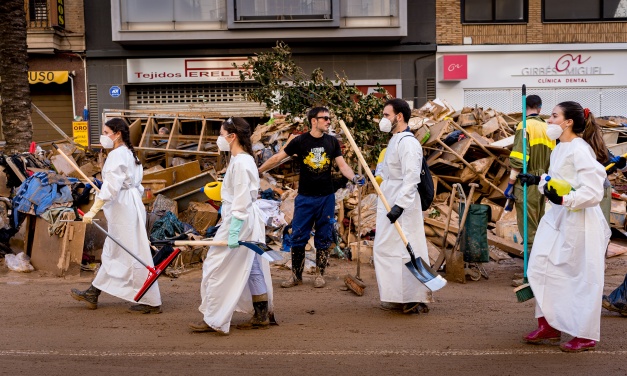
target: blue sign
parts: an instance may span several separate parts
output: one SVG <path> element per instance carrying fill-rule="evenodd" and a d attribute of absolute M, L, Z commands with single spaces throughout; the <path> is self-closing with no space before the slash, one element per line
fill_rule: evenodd
<path fill-rule="evenodd" d="M 121 88 L 117 86 L 113 86 L 109 88 L 109 93 L 111 97 L 116 98 L 120 96 L 121 94 Z"/>

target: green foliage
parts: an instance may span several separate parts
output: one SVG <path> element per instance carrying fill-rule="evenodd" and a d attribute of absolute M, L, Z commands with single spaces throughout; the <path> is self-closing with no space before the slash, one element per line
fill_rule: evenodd
<path fill-rule="evenodd" d="M 307 111 L 311 108 L 325 105 L 337 118 L 345 121 L 368 163 L 372 166 L 376 163 L 379 153 L 385 142 L 376 122 L 381 116 L 384 102 L 391 97 L 381 85 L 377 89 L 378 98 L 374 93 L 365 95 L 353 85 L 349 84 L 346 76 L 334 72 L 334 80 L 327 78 L 322 69 L 318 68 L 308 75 L 293 60 L 290 48 L 284 42 L 279 42 L 271 51 L 258 53 L 255 57 L 249 57 L 247 62 L 241 66 L 240 77 L 241 81 L 253 79 L 261 85 L 247 93 L 249 100 L 265 104 L 268 111 L 279 112 L 288 116 L 306 118 Z M 356 166 L 355 154 L 347 148 L 345 152 L 345 157 L 351 165 Z M 335 123 L 335 129 L 339 131 L 339 126 Z"/>

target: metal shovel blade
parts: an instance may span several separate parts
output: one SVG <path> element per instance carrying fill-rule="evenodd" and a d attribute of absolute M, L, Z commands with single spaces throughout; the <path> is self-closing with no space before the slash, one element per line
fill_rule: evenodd
<path fill-rule="evenodd" d="M 412 249 L 410 244 L 408 242 L 407 246 L 407 250 L 411 257 L 411 261 L 408 261 L 405 265 L 414 276 L 422 283 L 428 288 L 432 291 L 436 291 L 442 288 L 446 285 L 447 281 L 438 274 L 434 274 L 431 270 L 429 266 L 424 261 L 421 257 L 415 257 Z"/>
<path fill-rule="evenodd" d="M 267 244 L 259 242 L 245 241 L 239 241 L 239 244 L 246 247 L 250 249 L 261 256 L 266 259 L 270 262 L 278 261 L 283 259 L 283 256 L 278 252 L 271 249 Z"/>

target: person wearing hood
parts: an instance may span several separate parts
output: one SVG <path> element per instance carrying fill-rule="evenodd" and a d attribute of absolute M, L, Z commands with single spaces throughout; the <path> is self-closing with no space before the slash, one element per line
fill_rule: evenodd
<path fill-rule="evenodd" d="M 129 249 L 133 250 L 144 263 L 152 267 L 154 266 L 146 228 L 146 212 L 142 201 L 143 187 L 141 183 L 143 176 L 143 168 L 130 141 L 129 128 L 125 121 L 119 118 L 115 118 L 106 122 L 100 140 L 102 147 L 110 150 L 102 170 L 103 183 L 92 207 L 83 217 L 83 222 L 90 224 L 95 215 L 102 209 L 107 220 L 108 232 L 110 236 L 122 242 Z M 84 291 L 72 288 L 71 295 L 74 299 L 86 302 L 88 309 L 96 309 L 101 291 L 133 303 L 134 297 L 143 286 L 148 276 L 148 270 L 107 236 L 103 246 L 102 263 L 90 287 Z M 128 308 L 131 313 L 161 313 L 161 300 L 158 282 L 154 283 L 138 303 Z"/>
<path fill-rule="evenodd" d="M 518 178 L 523 184 L 538 185 L 538 189 L 551 203 L 551 207 L 544 215 L 538 227 L 527 270 L 528 281 L 536 300 L 535 315 L 538 321 L 538 328 L 525 336 L 524 341 L 534 344 L 560 341 L 562 332 L 575 337 L 560 345 L 561 350 L 568 352 L 577 352 L 594 349 L 600 338 L 600 321 L 604 281 L 605 253 L 611 233 L 599 205 L 604 193 L 605 168 L 597 160 L 607 160 L 607 153 L 599 126 L 595 123 L 593 115 L 576 102 L 562 102 L 553 109 L 547 129 L 547 135 L 553 140 L 561 140 L 551 154 L 548 176 L 565 186 L 564 192 L 559 193 L 545 175 L 520 174 Z"/>
<path fill-rule="evenodd" d="M 382 309 L 401 311 L 408 314 L 415 313 L 427 313 L 429 309 L 427 303 L 433 302 L 431 291 L 410 272 L 405 265 L 410 259 L 405 246 L 395 227 L 394 223 L 398 221 L 417 257 L 428 260 L 428 255 L 420 197 L 417 186 L 420 181 L 423 153 L 421 145 L 410 131 L 407 122 L 410 116 L 411 111 L 407 102 L 399 98 L 387 100 L 384 107 L 383 116 L 379 124 L 380 131 L 392 134 L 385 153 L 380 172 L 382 178 L 381 191 L 392 207 L 388 213 L 381 200 L 377 201 L 376 234 L 373 248 L 375 269 Z"/>

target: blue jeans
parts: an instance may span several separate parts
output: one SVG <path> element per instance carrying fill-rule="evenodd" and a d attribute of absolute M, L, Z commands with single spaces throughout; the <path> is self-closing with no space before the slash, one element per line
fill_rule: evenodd
<path fill-rule="evenodd" d="M 291 237 L 292 247 L 304 247 L 307 243 L 310 237 L 311 230 L 315 228 L 314 245 L 316 249 L 324 250 L 328 249 L 333 241 L 333 224 L 335 205 L 335 198 L 334 194 L 318 197 L 299 195 L 295 198 L 294 215 L 292 223 L 292 233 Z"/>

